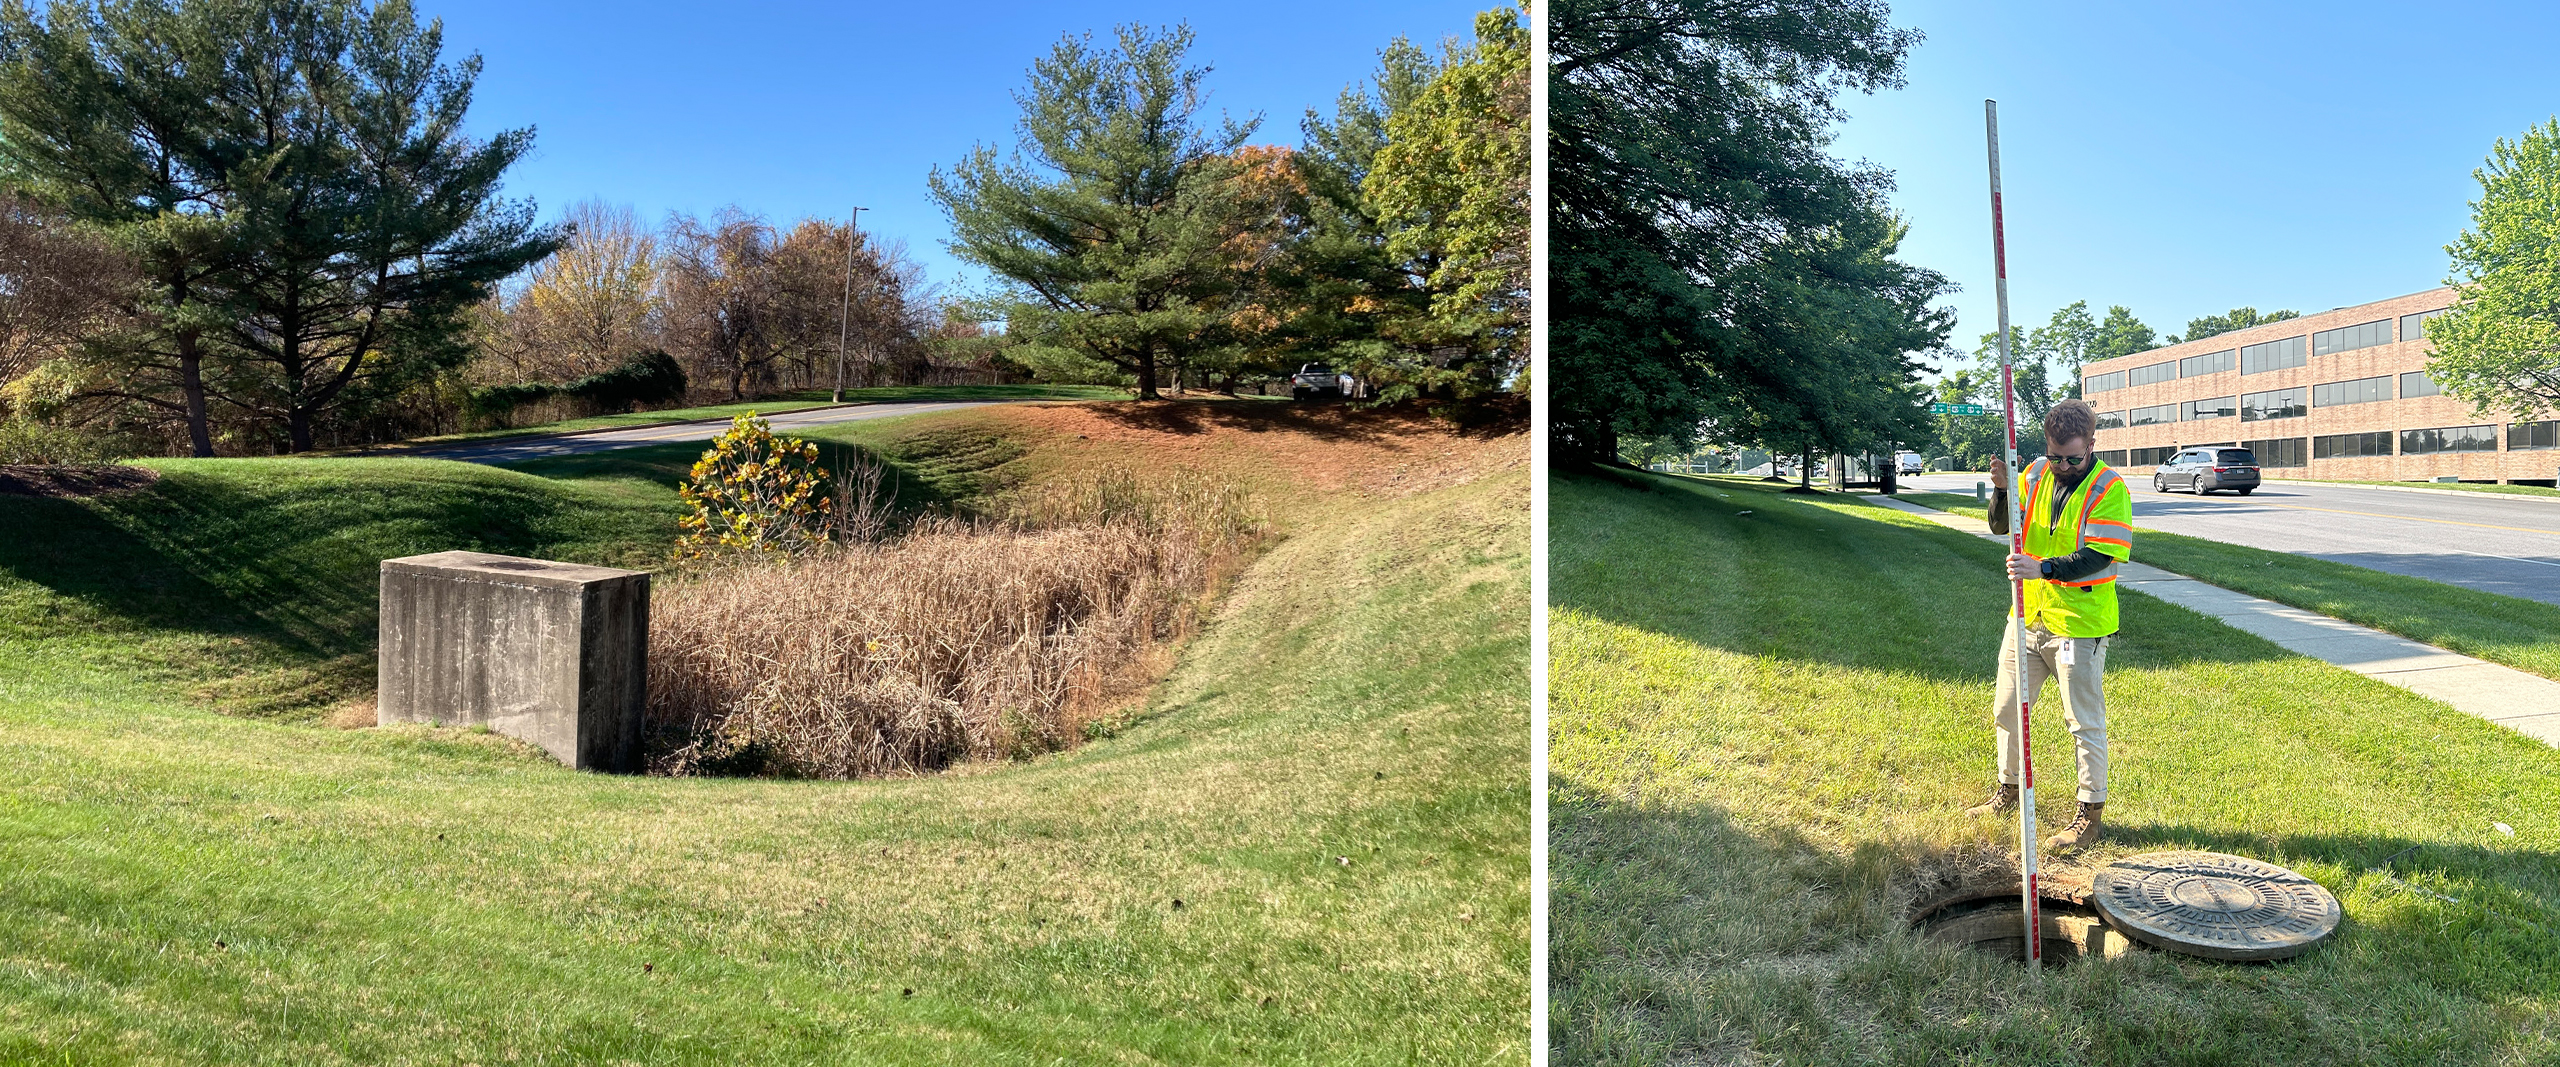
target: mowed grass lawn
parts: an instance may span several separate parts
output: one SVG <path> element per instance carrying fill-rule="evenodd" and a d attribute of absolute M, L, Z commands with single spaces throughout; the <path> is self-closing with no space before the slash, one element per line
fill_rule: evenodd
<path fill-rule="evenodd" d="M 423 444 L 449 444 L 553 433 L 646 426 L 716 418 L 729 418 L 752 412 L 767 416 L 836 405 L 832 390 L 800 390 L 760 399 L 584 417 L 521 427 L 475 431 L 429 437 L 378 448 L 397 448 Z M 1112 400 L 1129 398 L 1132 390 L 1105 386 L 1029 383 L 1009 385 L 892 386 L 846 389 L 844 403 L 888 403 L 973 400 Z"/>
<path fill-rule="evenodd" d="M 0 893 L 0 1063 L 480 1063 L 1525 1063 L 1528 1053 L 1527 452 L 1487 477 L 1409 495 L 1307 494 L 1277 503 L 1287 534 L 1246 569 L 1130 728 L 1066 754 L 927 778 L 848 783 L 619 777 L 572 772 L 495 735 L 423 728 L 339 730 L 315 722 L 370 675 L 372 569 L 381 557 L 457 546 L 627 564 L 659 558 L 672 534 L 672 493 L 630 470 L 566 479 L 419 460 L 164 461 L 158 488 L 85 502 L 0 501 Z M 890 443 L 918 447 L 938 426 L 914 420 Z"/>
<path fill-rule="evenodd" d="M 2320 559 L 2137 527 L 2135 559 L 2229 589 L 2367 626 L 2555 679 L 2560 679 L 2560 606 Z M 1902 494 L 1906 501 L 1979 519 L 1984 509 L 1968 496 L 1936 493 Z"/>
<path fill-rule="evenodd" d="M 2560 1043 L 2560 751 L 2444 706 L 2284 651 L 2188 611 L 2128 592 L 2110 657 L 2111 837 L 2079 858 L 2084 866 L 2139 851 L 2198 848 L 2248 855 L 2303 871 L 2340 896 L 2346 918 L 2333 940 L 2291 962 L 2237 966 L 2157 952 L 2075 962 L 2034 979 L 2017 964 L 1920 940 L 1904 926 L 1917 883 L 2013 850 L 2014 822 L 1963 818 L 1992 782 L 1991 681 L 2006 595 L 1995 545 L 1848 496 L 1789 496 L 1759 483 L 1628 474 L 1551 479 L 1551 1022 L 1559 1064 L 2219 1064 L 2236 1063 L 2515 1064 L 2552 1062 Z M 2070 815 L 2071 745 L 2051 689 L 2035 720 L 2045 832 Z"/>

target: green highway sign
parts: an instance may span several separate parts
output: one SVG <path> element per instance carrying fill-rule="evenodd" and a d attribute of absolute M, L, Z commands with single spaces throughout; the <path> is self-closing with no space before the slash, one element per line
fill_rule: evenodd
<path fill-rule="evenodd" d="M 1980 405 L 1965 403 L 1954 404 L 1944 403 L 1932 403 L 1929 408 L 1932 414 L 1982 415 L 1992 413 L 1990 409 Z"/>

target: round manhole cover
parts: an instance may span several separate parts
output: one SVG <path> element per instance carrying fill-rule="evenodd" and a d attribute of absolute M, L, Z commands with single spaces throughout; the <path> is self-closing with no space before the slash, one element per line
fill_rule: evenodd
<path fill-rule="evenodd" d="M 2144 854 L 2120 860 L 2098 871 L 2092 879 L 2093 900 L 2110 924 L 2134 938 L 2159 948 L 2216 959 L 2259 960 L 2286 958 L 2304 951 L 2333 933 L 2342 914 L 2336 899 L 2327 890 L 2296 872 L 2243 857 L 2212 852 L 2184 851 Z"/>

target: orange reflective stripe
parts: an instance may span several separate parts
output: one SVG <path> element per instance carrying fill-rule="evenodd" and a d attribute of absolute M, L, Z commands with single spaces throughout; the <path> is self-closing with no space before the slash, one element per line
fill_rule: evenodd
<path fill-rule="evenodd" d="M 2123 539 L 2100 537 L 2085 537 L 2085 543 L 2112 545 L 2130 550 L 2129 540 Z"/>
<path fill-rule="evenodd" d="M 2113 582 L 2117 580 L 2116 576 L 2110 575 L 2102 578 L 2081 581 L 2067 582 L 2058 582 L 2054 584 L 2066 585 L 2081 588 L 2086 588 Z"/>
<path fill-rule="evenodd" d="M 2081 522 L 2084 527 L 2088 524 L 2097 504 L 2114 484 L 2121 481 L 2121 477 L 2112 468 L 2098 471 L 2099 477 L 2091 480 L 2092 484 L 2085 487 L 2083 506 L 2081 510 Z"/>

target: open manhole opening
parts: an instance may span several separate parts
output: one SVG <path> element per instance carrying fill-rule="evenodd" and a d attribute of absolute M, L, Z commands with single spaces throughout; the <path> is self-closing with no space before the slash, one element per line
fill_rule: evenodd
<path fill-rule="evenodd" d="M 1968 890 L 1936 901 L 1916 910 L 1910 924 L 1924 938 L 2023 963 L 2027 953 L 2020 891 L 2014 886 Z M 2084 957 L 2111 958 L 2130 952 L 2133 943 L 2111 928 L 2092 905 L 2068 897 L 2040 896 L 2039 914 L 2045 963 L 2050 966 Z"/>
<path fill-rule="evenodd" d="M 2304 875 L 2245 857 L 2201 851 L 2173 851 L 2125 857 L 2088 873 L 2055 871 L 2040 880 L 2040 924 L 2046 961 L 2125 955 L 2136 944 L 2190 956 L 2227 961 L 2272 961 L 2296 956 L 2334 935 L 2342 916 L 2336 897 Z M 1983 880 L 1988 872 L 1976 870 L 1958 887 L 1942 893 L 1912 911 L 1911 925 L 1926 938 L 2023 961 L 2026 940 L 2018 886 L 2014 880 Z"/>

